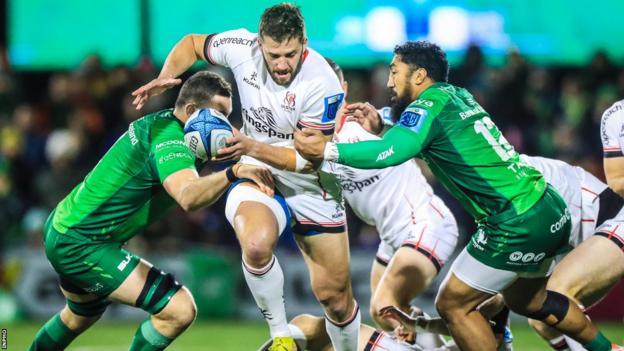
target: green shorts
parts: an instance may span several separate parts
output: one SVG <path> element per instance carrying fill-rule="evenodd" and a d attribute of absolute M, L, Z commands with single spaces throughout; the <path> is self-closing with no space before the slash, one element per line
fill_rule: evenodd
<path fill-rule="evenodd" d="M 90 293 L 106 297 L 120 286 L 140 262 L 140 258 L 122 248 L 122 243 L 96 240 L 70 230 L 62 234 L 53 227 L 52 222 L 53 212 L 48 219 L 44 227 L 44 243 L 46 255 L 55 270 L 59 274 L 63 288 L 73 293 Z"/>
<path fill-rule="evenodd" d="M 466 249 L 470 255 L 487 266 L 503 270 L 518 272 L 534 272 L 539 270 L 543 261 L 555 256 L 566 248 L 571 228 L 571 216 L 564 201 L 550 184 L 539 201 L 526 212 L 520 215 L 503 213 L 485 218 L 478 222 L 478 230 L 472 237 Z"/>

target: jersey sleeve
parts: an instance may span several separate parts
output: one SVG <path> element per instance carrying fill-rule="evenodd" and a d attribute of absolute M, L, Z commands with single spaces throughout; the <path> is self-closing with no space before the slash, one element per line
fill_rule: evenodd
<path fill-rule="evenodd" d="M 603 146 L 603 152 L 604 158 L 619 157 L 624 156 L 624 109 L 618 103 L 604 112 L 601 122 L 601 138 Z"/>
<path fill-rule="evenodd" d="M 204 55 L 207 61 L 212 64 L 233 68 L 251 56 L 251 51 L 257 40 L 257 35 L 243 28 L 220 33 L 210 34 L 207 38 L 204 45 Z"/>
<path fill-rule="evenodd" d="M 429 146 L 439 133 L 439 123 L 434 122 L 445 104 L 444 97 L 432 95 L 431 99 L 421 98 L 409 105 L 401 115 L 397 124 L 388 131 L 380 141 L 369 141 L 351 144 L 337 144 L 338 154 L 338 162 L 352 167 L 368 169 L 373 168 L 384 168 L 398 165 L 418 155 L 421 151 Z"/>
<path fill-rule="evenodd" d="M 185 145 L 183 138 L 183 131 L 174 122 L 163 120 L 155 123 L 152 128 L 152 135 L 150 148 L 153 155 L 158 176 L 161 183 L 170 175 L 178 171 L 189 168 L 195 169 L 195 157 L 189 147 Z"/>
<path fill-rule="evenodd" d="M 335 74 L 331 70 L 327 69 L 322 76 L 317 78 L 312 84 L 309 94 L 307 94 L 297 126 L 299 128 L 309 128 L 322 131 L 326 135 L 332 135 L 334 131 L 335 119 L 344 99 L 344 93 Z"/>

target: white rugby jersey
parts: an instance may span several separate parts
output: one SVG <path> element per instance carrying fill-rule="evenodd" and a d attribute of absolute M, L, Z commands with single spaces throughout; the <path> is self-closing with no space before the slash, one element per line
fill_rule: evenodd
<path fill-rule="evenodd" d="M 569 164 L 559 160 L 524 155 L 520 155 L 522 161 L 529 164 L 541 172 L 544 176 L 547 182 L 554 187 L 564 200 L 571 214 L 572 220 L 572 230 L 570 235 L 569 244 L 574 247 L 591 236 L 595 231 L 599 208 L 599 194 L 607 188 L 607 184 L 602 182 L 592 174 L 577 166 L 573 166 Z"/>
<path fill-rule="evenodd" d="M 368 224 L 376 227 L 382 240 L 386 239 L 409 230 L 416 220 L 429 219 L 430 206 L 440 206 L 441 200 L 435 205 L 430 201 L 436 196 L 433 192 L 415 161 L 411 160 L 400 165 L 383 169 L 358 169 L 332 162 L 328 164 L 341 181 L 343 196 L 358 217 Z M 335 134 L 334 138 L 337 143 L 351 143 L 369 140 L 379 140 L 378 136 L 371 134 L 355 121 L 345 121 L 340 130 Z M 433 207 L 441 214 L 450 213 L 446 207 L 440 208 Z"/>
<path fill-rule="evenodd" d="M 321 130 L 327 135 L 332 135 L 336 116 L 344 97 L 344 93 L 336 75 L 321 55 L 309 47 L 303 55 L 303 62 L 300 69 L 289 86 L 282 86 L 275 83 L 267 70 L 257 39 L 257 34 L 241 28 L 209 36 L 204 49 L 205 56 L 210 63 L 228 67 L 232 70 L 240 95 L 243 124 L 242 132 L 255 140 L 278 146 L 294 147 L 294 129 L 305 127 Z M 278 190 L 288 193 L 306 191 L 317 193 L 321 191 L 319 187 L 318 174 L 300 174 L 271 168 L 276 177 Z M 256 164 L 261 162 L 244 156 L 243 162 Z"/>
<path fill-rule="evenodd" d="M 616 102 L 609 108 L 602 115 L 600 132 L 603 146 L 603 152 L 604 158 L 617 157 L 624 156 L 624 99 Z"/>

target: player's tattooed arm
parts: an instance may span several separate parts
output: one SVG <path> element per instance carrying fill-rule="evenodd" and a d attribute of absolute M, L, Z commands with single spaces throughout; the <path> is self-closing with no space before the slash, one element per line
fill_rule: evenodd
<path fill-rule="evenodd" d="M 227 140 L 229 146 L 218 150 L 219 157 L 214 160 L 219 161 L 223 161 L 239 159 L 241 156 L 246 155 L 266 163 L 278 169 L 302 173 L 308 173 L 317 169 L 316 165 L 300 156 L 292 147 L 280 147 L 260 142 L 246 136 L 235 128 L 233 128 L 233 137 Z"/>
<path fill-rule="evenodd" d="M 610 157 L 608 158 L 604 158 L 603 162 L 604 164 L 604 169 L 607 182 L 610 188 L 617 192 L 620 196 L 624 196 L 624 157 Z"/>

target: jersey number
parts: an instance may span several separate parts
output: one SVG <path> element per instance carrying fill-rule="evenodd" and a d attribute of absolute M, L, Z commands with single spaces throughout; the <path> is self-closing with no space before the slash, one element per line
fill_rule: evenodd
<path fill-rule="evenodd" d="M 503 161 L 506 161 L 515 155 L 515 151 L 504 136 L 498 130 L 494 124 L 489 117 L 484 117 L 474 123 L 474 128 L 477 133 L 483 135 L 487 142 L 492 146 L 494 150 Z M 492 133 L 493 132 L 498 132 L 499 136 L 498 141 Z"/>

